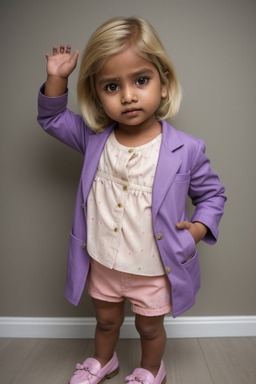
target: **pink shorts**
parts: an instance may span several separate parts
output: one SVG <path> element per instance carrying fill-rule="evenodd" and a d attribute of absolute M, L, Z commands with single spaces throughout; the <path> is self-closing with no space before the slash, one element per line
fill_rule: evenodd
<path fill-rule="evenodd" d="M 89 295 L 93 298 L 109 302 L 122 302 L 126 299 L 131 302 L 131 308 L 133 312 L 145 316 L 158 316 L 169 313 L 172 309 L 171 296 L 171 285 L 166 275 L 160 276 L 143 276 L 130 274 L 107 268 L 91 258 L 91 265 L 87 280 L 87 287 Z"/>

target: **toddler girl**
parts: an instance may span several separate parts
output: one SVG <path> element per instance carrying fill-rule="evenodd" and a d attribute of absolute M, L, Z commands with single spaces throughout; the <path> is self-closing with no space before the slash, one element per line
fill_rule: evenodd
<path fill-rule="evenodd" d="M 176 116 L 181 98 L 179 84 L 173 67 L 154 29 L 145 20 L 133 18 L 120 18 L 110 20 L 97 29 L 86 46 L 81 62 L 78 84 L 78 98 L 83 116 L 76 115 L 67 108 L 67 79 L 76 66 L 79 52 L 75 51 L 71 57 L 71 45 L 54 47 L 52 55 L 47 54 L 47 80 L 39 92 L 39 111 L 38 120 L 45 131 L 83 154 L 84 162 L 76 202 L 74 220 L 71 231 L 66 286 L 66 298 L 76 306 L 86 285 L 94 305 L 97 323 L 95 334 L 95 355 L 76 365 L 76 371 L 70 380 L 71 384 L 101 383 L 118 372 L 118 361 L 115 351 L 120 329 L 124 319 L 124 301 L 128 298 L 135 314 L 135 325 L 140 336 L 142 353 L 140 365 L 130 376 L 126 377 L 126 383 L 161 384 L 167 382 L 163 359 L 166 337 L 164 326 L 164 315 L 172 311 L 174 317 L 184 312 L 194 304 L 196 294 L 200 286 L 200 275 L 199 262 L 195 244 L 201 240 L 213 244 L 218 238 L 218 225 L 221 218 L 226 197 L 217 175 L 211 170 L 209 159 L 204 155 L 205 147 L 202 141 L 174 129 L 164 120 Z M 186 211 L 187 194 L 196 208 L 189 222 Z"/>

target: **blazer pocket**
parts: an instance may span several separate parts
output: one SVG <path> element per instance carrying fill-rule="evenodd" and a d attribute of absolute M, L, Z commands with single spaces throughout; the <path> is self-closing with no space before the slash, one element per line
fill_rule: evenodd
<path fill-rule="evenodd" d="M 196 254 L 196 249 L 186 260 L 182 261 L 181 265 L 182 263 L 183 265 L 188 263 L 189 262 L 194 258 Z"/>
<path fill-rule="evenodd" d="M 190 170 L 188 173 L 182 174 L 176 174 L 175 179 L 174 177 L 174 182 L 180 183 L 185 182 L 190 180 Z"/>
<path fill-rule="evenodd" d="M 194 292 L 195 295 L 198 290 L 199 290 L 201 282 L 199 281 L 201 280 L 200 275 L 200 266 L 197 251 L 196 251 L 187 259 L 186 259 L 184 263 L 182 263 L 183 270 L 186 271 L 186 275 L 187 283 L 190 288 L 190 291 Z"/>
<path fill-rule="evenodd" d="M 180 258 L 180 263 L 185 266 L 186 265 L 192 262 L 195 257 L 197 252 L 196 249 L 196 245 L 194 239 L 190 233 L 187 229 L 180 230 L 179 235 L 179 236 L 183 236 L 182 237 L 181 243 L 183 247 Z"/>

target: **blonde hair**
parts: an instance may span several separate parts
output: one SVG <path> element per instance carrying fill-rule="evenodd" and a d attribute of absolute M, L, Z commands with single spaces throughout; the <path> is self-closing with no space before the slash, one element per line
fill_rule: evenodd
<path fill-rule="evenodd" d="M 88 125 L 97 133 L 103 131 L 106 126 L 113 122 L 105 113 L 99 101 L 95 87 L 95 74 L 101 70 L 108 57 L 121 52 L 126 49 L 129 45 L 133 44 L 140 56 L 153 63 L 159 71 L 161 84 L 167 84 L 168 90 L 167 97 L 161 100 L 160 104 L 155 114 L 157 120 L 174 118 L 179 109 L 181 98 L 181 92 L 178 80 L 173 65 L 168 56 L 156 32 L 150 24 L 144 20 L 139 18 L 115 18 L 106 22 L 97 29 L 90 38 L 82 56 L 77 86 L 77 92 L 80 108 L 83 116 Z"/>

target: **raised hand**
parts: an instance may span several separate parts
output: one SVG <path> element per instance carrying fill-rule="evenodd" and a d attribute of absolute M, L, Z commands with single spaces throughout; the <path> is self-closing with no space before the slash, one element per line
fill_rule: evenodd
<path fill-rule="evenodd" d="M 57 97 L 61 95 L 66 92 L 68 80 L 69 75 L 72 73 L 76 66 L 79 53 L 77 49 L 72 56 L 70 54 L 71 50 L 71 46 L 67 45 L 66 50 L 64 45 L 60 45 L 60 51 L 55 45 L 53 48 L 53 53 L 51 56 L 48 52 L 46 55 L 47 61 L 47 73 L 48 77 L 45 86 L 45 95 L 51 97 Z"/>
<path fill-rule="evenodd" d="M 60 45 L 60 49 L 59 52 L 57 46 L 53 46 L 53 53 L 52 57 L 49 53 L 46 54 L 47 62 L 47 72 L 48 76 L 55 76 L 63 78 L 68 78 L 68 76 L 72 73 L 76 66 L 79 53 L 78 49 L 74 52 L 72 56 L 70 55 L 71 49 L 71 45 L 67 45 L 65 50 L 65 45 Z"/>

